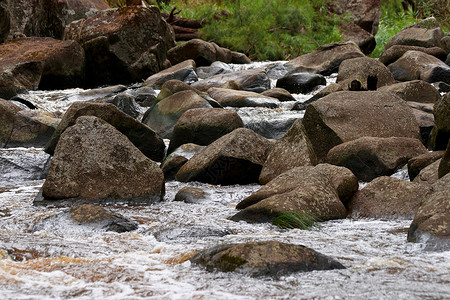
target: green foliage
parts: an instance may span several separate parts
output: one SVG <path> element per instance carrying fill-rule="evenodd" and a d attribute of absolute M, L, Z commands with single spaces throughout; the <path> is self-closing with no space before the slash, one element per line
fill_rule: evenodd
<path fill-rule="evenodd" d="M 315 227 L 319 227 L 318 223 L 320 220 L 312 215 L 305 212 L 288 212 L 283 214 L 282 214 L 274 219 L 272 223 L 277 226 L 281 228 L 290 228 L 288 229 L 298 228 L 307 230 L 311 229 Z"/>

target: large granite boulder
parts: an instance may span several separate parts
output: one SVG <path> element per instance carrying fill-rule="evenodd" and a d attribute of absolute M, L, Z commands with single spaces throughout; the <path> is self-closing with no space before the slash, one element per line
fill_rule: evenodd
<path fill-rule="evenodd" d="M 207 92 L 211 97 L 224 107 L 262 107 L 277 108 L 279 104 L 279 99 L 274 98 L 257 93 L 248 91 L 235 90 L 224 88 L 210 88 Z"/>
<path fill-rule="evenodd" d="M 215 108 L 199 108 L 197 109 L 191 109 L 183 113 L 176 123 L 174 127 L 168 151 L 169 153 L 171 152 L 183 144 L 192 143 L 203 146 L 206 146 L 223 136 L 238 128 L 244 127 L 242 120 L 236 112 L 232 110 Z"/>
<path fill-rule="evenodd" d="M 329 75 L 338 71 L 339 66 L 344 60 L 359 57 L 364 57 L 364 55 L 359 48 L 354 42 L 341 42 L 337 43 L 334 43 L 321 46 L 311 53 L 300 56 L 288 62 L 286 66 L 292 73 L 303 72 L 315 72 L 324 75 Z"/>
<path fill-rule="evenodd" d="M 259 190 L 240 202 L 235 208 L 243 210 L 231 217 L 231 220 L 237 221 L 244 220 L 251 223 L 271 222 L 277 217 L 286 213 L 293 213 L 297 212 L 304 213 L 311 215 L 315 218 L 322 221 L 345 218 L 348 214 L 344 205 L 358 189 L 358 181 L 351 171 L 343 167 L 339 167 L 326 164 L 320 164 L 314 167 L 310 166 L 296 167 L 282 174 L 275 178 Z"/>
<path fill-rule="evenodd" d="M 287 133 L 276 142 L 269 154 L 266 161 L 264 163 L 259 179 L 260 184 L 265 184 L 277 176 L 295 167 L 315 165 L 316 163 L 316 159 L 310 143 L 304 132 L 304 128 L 300 119 L 297 119 Z"/>
<path fill-rule="evenodd" d="M 432 186 L 432 193 L 420 206 L 408 231 L 408 241 L 413 242 L 424 242 L 427 246 L 428 249 L 432 249 L 448 251 L 450 248 L 450 174 L 447 174 L 434 184 Z"/>
<path fill-rule="evenodd" d="M 128 138 L 102 119 L 92 116 L 83 116 L 78 118 L 75 124 L 64 131 L 57 145 L 42 192 L 43 198 L 51 203 L 60 200 L 95 202 L 110 201 L 149 203 L 162 200 L 164 193 L 164 176 L 158 165 L 147 157 L 128 140 Z"/>
<path fill-rule="evenodd" d="M 422 80 L 411 80 L 413 81 L 402 82 L 378 88 L 378 91 L 384 91 L 394 93 L 405 101 L 423 103 L 435 103 L 439 101 L 441 97 L 439 91 L 432 85 Z"/>
<path fill-rule="evenodd" d="M 171 139 L 174 126 L 183 113 L 191 109 L 198 108 L 213 108 L 205 99 L 201 97 L 195 92 L 191 90 L 184 90 L 176 93 L 157 102 L 144 117 L 143 122 L 157 132 L 161 137 Z"/>
<path fill-rule="evenodd" d="M 112 104 L 106 103 L 80 102 L 76 102 L 68 108 L 51 139 L 44 150 L 48 153 L 53 154 L 61 135 L 66 129 L 75 124 L 77 119 L 82 116 L 94 116 L 102 119 L 110 124 L 123 134 L 146 156 L 155 161 L 160 161 L 164 158 L 165 145 L 162 139 L 149 127 L 121 111 L 117 107 Z"/>
<path fill-rule="evenodd" d="M 441 82 L 450 83 L 450 67 L 442 61 L 435 57 L 419 51 L 407 51 L 403 56 L 393 63 L 388 66 L 389 71 L 393 74 L 395 79 L 399 81 L 407 81 L 420 79 L 430 83 L 435 82 Z"/>
<path fill-rule="evenodd" d="M 23 34 L 27 36 L 52 37 L 58 39 L 62 39 L 64 32 L 65 26 L 73 21 L 89 17 L 98 12 L 109 8 L 105 1 L 101 0 L 5 0 L 7 10 L 9 11 L 11 22 L 11 35 Z"/>
<path fill-rule="evenodd" d="M 327 3 L 328 8 L 334 13 L 339 15 L 346 14 L 350 14 L 354 23 L 358 25 L 366 31 L 374 35 L 376 34 L 378 30 L 379 20 L 381 15 L 380 2 L 379 0 L 364 0 L 356 1 L 336 0 L 332 0 Z"/>
<path fill-rule="evenodd" d="M 445 150 L 447 146 L 448 142 L 450 138 L 450 93 L 446 93 L 434 106 L 434 111 L 435 127 L 433 128 L 431 140 L 430 145 L 433 150 Z"/>
<path fill-rule="evenodd" d="M 220 87 L 227 83 L 227 82 L 234 81 L 238 82 L 241 86 L 242 90 L 260 93 L 266 90 L 270 89 L 270 79 L 265 69 L 263 68 L 255 68 L 257 69 L 252 69 L 223 74 L 219 74 L 194 83 L 192 86 L 202 91 L 206 91 L 212 87 Z"/>
<path fill-rule="evenodd" d="M 189 85 L 199 80 L 196 73 L 196 66 L 195 62 L 191 59 L 189 59 L 173 66 L 169 68 L 152 75 L 146 79 L 143 85 L 146 86 L 150 86 L 157 89 L 161 89 L 164 83 L 170 80 L 178 80 L 183 82 Z"/>
<path fill-rule="evenodd" d="M 302 122 L 304 126 L 306 135 L 310 141 L 316 156 L 319 162 L 324 161 L 329 150 L 335 146 L 345 142 L 367 136 L 378 137 L 406 137 L 420 139 L 420 134 L 418 125 L 410 107 L 401 99 L 391 93 L 374 91 L 367 91 L 365 92 L 336 92 L 322 98 L 310 104 L 307 108 Z"/>
<path fill-rule="evenodd" d="M 366 90 L 376 90 L 381 87 L 390 85 L 395 83 L 394 77 L 383 64 L 375 59 L 367 57 L 358 57 L 360 58 L 347 59 L 340 64 L 337 77 L 336 82 L 341 84 L 348 85 L 353 81 L 358 81 L 361 85 L 361 89 Z"/>
<path fill-rule="evenodd" d="M 177 172 L 176 179 L 183 182 L 193 181 L 197 181 L 215 184 L 244 184 L 258 182 L 258 178 L 263 164 L 266 159 L 269 152 L 273 146 L 272 142 L 248 129 L 244 128 L 238 128 L 232 132 L 218 139 L 196 154 Z"/>
<path fill-rule="evenodd" d="M 424 185 L 390 177 L 382 176 L 372 181 L 361 190 L 356 193 L 349 203 L 349 209 L 352 218 L 412 218 L 416 213 L 421 203 L 426 200 L 430 191 L 429 187 Z"/>
<path fill-rule="evenodd" d="M 284 243 L 273 241 L 266 241 L 264 242 L 250 242 L 239 244 L 228 244 L 216 246 L 205 250 L 199 253 L 190 259 L 194 264 L 202 265 L 210 272 L 216 270 L 226 272 L 235 272 L 253 277 L 268 276 L 277 277 L 296 272 L 307 272 L 317 270 L 345 269 L 345 267 L 337 261 L 333 259 L 304 246 Z"/>
<path fill-rule="evenodd" d="M 64 39 L 78 41 L 84 49 L 86 54 L 86 76 L 88 86 L 122 83 L 131 83 L 143 80 L 169 66 L 166 56 L 167 50 L 175 45 L 173 34 L 169 26 L 161 16 L 157 6 L 147 7 L 131 6 L 117 9 L 104 10 L 86 19 L 82 19 L 71 23 L 66 28 Z"/>
<path fill-rule="evenodd" d="M 340 32 L 342 36 L 344 41 L 352 41 L 360 48 L 363 53 L 367 55 L 371 53 L 376 47 L 376 43 L 375 36 L 371 33 L 365 30 L 354 22 L 350 22 L 344 23 L 340 26 Z"/>
<path fill-rule="evenodd" d="M 379 58 L 380 62 L 386 65 L 388 65 L 394 62 L 404 55 L 408 51 L 419 51 L 435 57 L 445 62 L 447 56 L 447 52 L 440 47 L 436 47 L 428 48 L 416 46 L 395 45 L 382 52 Z"/>
<path fill-rule="evenodd" d="M 388 176 L 396 172 L 396 170 L 406 164 L 408 160 L 418 155 L 428 153 L 427 149 L 423 145 L 419 140 L 411 138 L 401 137 L 391 137 L 387 138 L 371 137 L 364 137 L 351 141 L 345 142 L 332 148 L 328 153 L 326 161 L 331 164 L 345 167 L 351 170 L 359 180 L 368 182 L 379 176 Z"/>
<path fill-rule="evenodd" d="M 74 41 L 62 41 L 51 38 L 36 38 L 25 38 L 6 42 L 0 45 L 0 97 L 8 99 L 14 96 L 18 93 L 38 89 L 61 89 L 80 86 L 83 82 L 85 59 L 84 52 L 80 45 Z"/>

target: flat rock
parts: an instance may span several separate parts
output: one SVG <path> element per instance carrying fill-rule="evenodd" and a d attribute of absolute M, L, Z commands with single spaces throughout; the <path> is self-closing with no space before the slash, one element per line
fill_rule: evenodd
<path fill-rule="evenodd" d="M 210 88 L 207 93 L 221 105 L 225 107 L 262 107 L 277 108 L 279 105 L 279 99 L 274 98 L 257 93 L 253 92 L 237 90 L 233 90 L 224 88 Z"/>
<path fill-rule="evenodd" d="M 410 81 L 393 84 L 386 86 L 380 87 L 376 90 L 381 91 L 392 92 L 401 98 L 406 101 L 422 103 L 437 103 L 440 99 L 440 94 L 438 90 L 432 85 L 422 80 L 414 80 Z"/>

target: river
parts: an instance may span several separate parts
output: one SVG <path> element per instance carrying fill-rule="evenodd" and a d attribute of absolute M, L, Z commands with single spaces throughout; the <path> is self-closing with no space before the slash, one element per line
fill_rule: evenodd
<path fill-rule="evenodd" d="M 235 206 L 244 198 L 260 188 L 258 184 L 249 185 L 219 186 L 197 183 L 166 182 L 165 201 L 147 206 L 115 205 L 107 208 L 139 222 L 139 227 L 136 231 L 125 233 L 106 232 L 68 225 L 62 220 L 42 230 L 33 232 L 33 226 L 44 218 L 68 209 L 33 206 L 33 201 L 44 181 L 26 170 L 4 166 L 2 170 L 11 170 L 0 175 L 0 299 L 409 299 L 450 299 L 450 251 L 442 252 L 426 251 L 424 244 L 407 242 L 406 237 L 411 219 L 348 219 L 323 222 L 314 230 L 282 229 L 270 224 L 250 224 L 226 219 L 236 213 Z M 191 265 L 188 258 L 200 250 L 220 244 L 264 240 L 273 240 L 304 245 L 340 261 L 347 269 L 293 274 L 277 278 L 253 278 L 232 273 L 208 272 L 200 267 Z M 38 108 L 51 111 L 67 109 L 71 101 L 61 101 L 62 94 L 75 101 L 81 89 L 63 91 L 37 91 L 23 96 L 31 97 Z M 238 109 L 248 127 L 256 119 L 272 120 L 275 115 L 284 119 L 302 117 L 303 111 L 290 112 L 293 103 L 288 103 L 277 109 Z M 48 157 L 41 149 L 28 148 L 0 149 L 0 157 L 31 161 L 37 171 L 44 168 Z M 200 187 L 209 193 L 207 199 L 196 204 L 173 201 L 177 191 L 186 186 Z M 407 179 L 407 171 L 401 170 L 393 176 Z M 298 101 L 303 101 L 311 96 L 296 95 Z"/>

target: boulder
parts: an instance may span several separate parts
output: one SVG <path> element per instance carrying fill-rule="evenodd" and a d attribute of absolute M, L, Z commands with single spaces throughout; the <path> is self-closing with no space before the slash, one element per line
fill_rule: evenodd
<path fill-rule="evenodd" d="M 205 250 L 199 253 L 190 259 L 192 263 L 202 265 L 210 272 L 216 270 L 224 272 L 234 272 L 253 277 L 268 276 L 277 277 L 296 272 L 307 272 L 318 270 L 345 269 L 345 267 L 337 261 L 333 259 L 304 246 L 290 244 L 274 241 L 265 241 L 263 242 L 249 242 L 241 244 L 226 244 L 213 247 Z"/>
<path fill-rule="evenodd" d="M 117 213 L 112 212 L 99 206 L 90 204 L 83 204 L 81 205 L 72 207 L 69 209 L 60 213 L 44 218 L 34 225 L 31 231 L 35 232 L 43 230 L 60 234 L 79 234 L 81 231 L 95 233 L 109 231 L 121 233 L 136 230 L 138 227 L 138 223 Z"/>
<path fill-rule="evenodd" d="M 144 155 L 130 142 L 128 138 L 102 119 L 92 116 L 80 116 L 74 125 L 66 129 L 61 136 L 56 148 L 47 177 L 42 189 L 42 196 L 52 204 L 59 200 L 82 201 L 89 203 L 105 201 L 114 201 L 138 203 L 150 203 L 156 201 L 161 201 L 164 195 L 164 176 L 157 164 Z"/>
<path fill-rule="evenodd" d="M 450 172 L 450 140 L 444 155 L 441 160 L 438 170 L 438 177 L 441 178 L 443 177 Z"/>
<path fill-rule="evenodd" d="M 359 48 L 354 42 L 340 42 L 338 43 L 333 43 L 321 46 L 311 53 L 300 56 L 288 62 L 286 66 L 292 73 L 305 72 L 315 72 L 325 76 L 337 72 L 340 64 L 347 59 L 359 57 L 364 57 L 364 55 Z"/>
<path fill-rule="evenodd" d="M 206 95 L 207 94 L 203 92 L 179 80 L 168 80 L 163 84 L 159 93 L 157 96 L 157 100 L 159 101 L 172 95 L 178 92 L 183 91 L 190 90 L 196 93 L 200 96 Z"/>
<path fill-rule="evenodd" d="M 134 99 L 134 97 L 128 94 L 124 93 L 117 95 L 110 101 L 104 101 L 110 103 L 111 103 L 121 110 L 123 112 L 132 117 L 136 119 L 140 116 L 141 112 L 140 107 Z"/>
<path fill-rule="evenodd" d="M 444 36 L 444 33 L 437 22 L 435 18 L 428 18 L 418 23 L 404 29 L 399 32 L 391 38 L 385 46 L 384 51 L 395 45 L 417 46 L 422 47 L 428 48 L 435 47 L 441 47 L 441 40 Z"/>
<path fill-rule="evenodd" d="M 376 90 L 381 87 L 390 85 L 395 83 L 394 77 L 383 64 L 375 59 L 367 57 L 360 57 L 358 58 L 348 59 L 342 62 L 339 67 L 338 74 L 336 81 L 337 83 L 347 85 L 355 80 L 361 83 L 361 89 L 366 90 Z"/>
<path fill-rule="evenodd" d="M 174 180 L 176 175 L 181 167 L 193 156 L 204 148 L 206 146 L 200 146 L 192 143 L 188 143 L 180 146 L 167 156 L 161 164 L 161 168 L 164 174 L 166 180 Z"/>
<path fill-rule="evenodd" d="M 433 129 L 430 145 L 433 150 L 445 150 L 447 145 L 450 138 L 450 93 L 446 93 L 434 106 L 434 112 L 435 126 Z"/>
<path fill-rule="evenodd" d="M 159 10 L 156 6 L 142 7 L 134 6 L 104 10 L 86 19 L 82 19 L 71 23 L 66 28 L 64 39 L 78 41 L 84 49 L 86 54 L 86 77 L 88 86 L 122 83 L 131 83 L 143 80 L 169 66 L 166 57 L 167 50 L 175 45 L 173 34 L 169 26 L 161 16 Z"/>
<path fill-rule="evenodd" d="M 3 184 L 10 182 L 17 186 L 17 182 L 22 182 L 30 180 L 40 180 L 45 179 L 51 159 L 49 155 L 42 151 L 35 149 L 24 148 L 6 149 L 0 147 L 0 181 Z"/>
<path fill-rule="evenodd" d="M 388 176 L 394 173 L 401 167 L 407 163 L 409 159 L 428 152 L 421 142 L 417 139 L 402 137 L 391 137 L 387 138 L 371 137 L 362 137 L 355 140 L 345 142 L 332 148 L 327 155 L 326 161 L 331 164 L 345 167 L 351 170 L 359 180 L 367 182 L 372 180 L 377 177 L 382 176 Z"/>
<path fill-rule="evenodd" d="M 8 37 L 10 30 L 10 16 L 8 11 L 4 6 L 0 5 L 0 44 L 4 42 Z"/>
<path fill-rule="evenodd" d="M 196 73 L 196 65 L 194 61 L 190 59 L 175 65 L 169 68 L 159 72 L 153 75 L 146 79 L 143 85 L 146 86 L 150 86 L 154 88 L 160 89 L 166 81 L 173 80 L 178 80 L 183 82 L 189 85 L 199 80 Z"/>
<path fill-rule="evenodd" d="M 420 139 L 420 135 L 419 128 L 411 109 L 403 100 L 391 93 L 374 91 L 368 91 L 364 92 L 336 92 L 322 98 L 308 105 L 302 122 L 304 126 L 306 135 L 310 141 L 319 163 L 324 161 L 329 150 L 333 147 L 345 142 L 367 136 L 378 137 L 406 137 Z"/>
<path fill-rule="evenodd" d="M 187 203 L 200 203 L 206 200 L 206 199 L 208 195 L 204 190 L 200 188 L 190 187 L 185 187 L 181 189 L 180 189 L 175 196 L 174 202 L 175 201 L 181 201 Z"/>
<path fill-rule="evenodd" d="M 212 42 L 208 42 L 198 39 L 193 39 L 186 42 L 176 46 L 172 48 L 168 51 L 167 56 L 170 61 L 173 65 L 180 63 L 186 60 L 190 59 L 194 60 L 197 66 L 208 66 L 215 61 L 221 61 L 227 63 L 232 63 L 232 54 L 230 50 L 225 48 L 220 47 L 216 44 Z"/>
<path fill-rule="evenodd" d="M 200 81 L 194 83 L 192 86 L 202 91 L 206 91 L 212 87 L 219 87 L 228 82 L 233 80 L 241 84 L 241 88 L 246 91 L 250 91 L 259 93 L 264 91 L 270 89 L 270 79 L 265 69 L 261 68 L 255 68 L 257 69 L 252 69 L 223 74 L 216 75 Z"/>
<path fill-rule="evenodd" d="M 419 51 L 407 51 L 403 56 L 393 63 L 388 66 L 389 71 L 393 74 L 394 78 L 399 81 L 407 81 L 420 79 L 430 83 L 441 81 L 446 83 L 450 83 L 450 67 L 440 60 L 435 57 Z"/>
<path fill-rule="evenodd" d="M 74 125 L 77 119 L 82 116 L 94 116 L 104 120 L 113 126 L 124 135 L 146 156 L 155 161 L 160 161 L 164 158 L 165 145 L 163 141 L 152 129 L 121 111 L 117 107 L 112 104 L 106 103 L 76 102 L 69 107 L 55 131 L 44 151 L 52 155 L 62 133 L 69 127 Z"/>
<path fill-rule="evenodd" d="M 326 3 L 331 12 L 339 15 L 346 14 L 351 14 L 353 22 L 359 26 L 366 31 L 374 35 L 376 34 L 378 30 L 379 20 L 381 15 L 380 2 L 379 0 L 367 0 L 353 1 L 337 0 L 333 0 Z"/>
<path fill-rule="evenodd" d="M 1 148 L 5 148 L 9 142 L 11 134 L 14 128 L 14 123 L 15 117 L 18 112 L 22 110 L 20 107 L 12 103 L 12 102 L 0 99 L 0 124 L 2 124 L 0 127 L 0 144 Z"/>
<path fill-rule="evenodd" d="M 88 17 L 102 10 L 110 8 L 103 0 L 6 0 L 6 6 L 11 18 L 11 35 L 23 34 L 27 36 L 51 37 L 57 39 L 62 39 L 63 37 L 65 26 L 73 21 Z"/>
<path fill-rule="evenodd" d="M 414 182 L 426 185 L 431 185 L 438 181 L 439 177 L 438 178 L 438 173 L 439 165 L 441 161 L 441 159 L 439 159 L 420 170 L 419 174 L 414 178 L 413 182 Z"/>
<path fill-rule="evenodd" d="M 263 164 L 267 156 L 273 145 L 270 141 L 248 129 L 244 128 L 239 128 L 220 138 L 209 145 L 200 152 L 194 155 L 179 171 L 176 176 L 176 180 L 184 182 L 193 181 L 198 181 L 207 183 L 228 185 L 231 184 L 244 184 L 257 182 Z"/>
<path fill-rule="evenodd" d="M 418 124 L 420 131 L 422 143 L 425 145 L 429 144 L 430 137 L 435 124 L 434 120 L 433 111 L 434 103 L 419 103 L 410 101 L 406 103 L 410 106 Z"/>
<path fill-rule="evenodd" d="M 295 167 L 304 166 L 311 166 L 316 164 L 316 159 L 310 143 L 304 132 L 304 128 L 300 119 L 297 119 L 287 133 L 282 138 L 277 141 L 268 156 L 266 161 L 264 163 L 259 179 L 260 184 L 265 184 L 277 176 Z"/>
<path fill-rule="evenodd" d="M 287 90 L 291 93 L 300 94 L 298 93 L 306 94 L 314 90 L 317 86 L 322 85 L 326 85 L 326 81 L 325 77 L 319 74 L 312 74 L 307 72 L 305 73 L 291 73 L 277 80 L 276 87 L 279 88 L 283 88 Z"/>
<path fill-rule="evenodd" d="M 408 172 L 409 178 L 412 182 L 418 174 L 419 174 L 421 170 L 438 160 L 442 158 L 444 154 L 444 151 L 435 151 L 433 152 L 428 152 L 414 157 L 408 160 Z"/>
<path fill-rule="evenodd" d="M 270 97 L 275 98 L 282 102 L 289 101 L 296 101 L 296 100 L 286 89 L 280 88 L 274 88 L 270 89 L 263 92 L 260 94 L 266 96 Z"/>
<path fill-rule="evenodd" d="M 232 58 L 231 63 L 236 64 L 247 64 L 251 63 L 251 61 L 249 57 L 243 53 L 238 52 L 234 51 L 231 51 Z"/>
<path fill-rule="evenodd" d="M 376 46 L 376 42 L 375 38 L 373 34 L 365 30 L 358 25 L 354 22 L 348 22 L 341 25 L 340 30 L 344 41 L 351 41 L 355 43 L 361 50 L 364 54 L 368 55 L 374 50 Z"/>
<path fill-rule="evenodd" d="M 242 120 L 236 112 L 232 110 L 215 108 L 200 108 L 196 109 L 191 109 L 183 113 L 176 123 L 174 127 L 168 151 L 169 153 L 171 152 L 183 144 L 192 143 L 203 146 L 206 146 L 210 144 L 214 141 L 238 128 L 244 127 Z"/>
<path fill-rule="evenodd" d="M 355 194 L 349 203 L 349 210 L 352 218 L 412 218 L 416 213 L 421 203 L 426 200 L 431 189 L 424 185 L 390 177 L 383 176 L 375 179 Z"/>
<path fill-rule="evenodd" d="M 211 108 L 211 105 L 207 101 L 191 90 L 184 90 L 176 93 L 157 102 L 153 108 L 146 114 L 142 122 L 150 127 L 158 133 L 161 137 L 171 139 L 174 126 L 183 113 L 190 109 L 199 108 Z"/>
<path fill-rule="evenodd" d="M 422 80 L 413 80 L 411 81 L 403 82 L 389 85 L 378 88 L 378 91 L 390 92 L 395 94 L 404 100 L 407 101 L 423 103 L 437 103 L 440 99 L 440 94 L 438 90 L 432 85 Z"/>
<path fill-rule="evenodd" d="M 62 89 L 80 86 L 83 82 L 85 58 L 83 49 L 76 41 L 62 41 L 49 38 L 36 38 L 25 38 L 6 42 L 0 45 L 0 97 L 8 99 L 21 92 L 38 89 Z"/>
<path fill-rule="evenodd" d="M 233 72 L 232 68 L 227 64 L 223 62 L 218 61 L 214 61 L 210 66 L 206 66 L 197 68 L 197 73 L 199 78 L 204 79 L 208 78 L 212 76 L 222 74 L 229 73 Z"/>
<path fill-rule="evenodd" d="M 450 174 L 447 174 L 434 184 L 432 186 L 432 194 L 422 203 L 413 220 L 408 231 L 408 242 L 422 242 L 426 244 L 426 248 L 434 250 L 442 250 L 446 251 L 450 250 Z"/>
<path fill-rule="evenodd" d="M 394 45 L 388 49 L 383 51 L 379 58 L 380 62 L 386 65 L 388 65 L 394 62 L 404 55 L 408 51 L 419 51 L 435 57 L 443 61 L 445 61 L 447 54 L 442 48 L 438 47 L 427 48 L 423 47 L 414 46 L 398 45 Z"/>
<path fill-rule="evenodd" d="M 208 94 L 221 105 L 224 107 L 262 107 L 277 108 L 279 105 L 279 99 L 274 98 L 253 92 L 237 90 L 233 90 L 225 88 L 211 88 L 208 90 Z"/>
<path fill-rule="evenodd" d="M 358 189 L 358 180 L 349 170 L 343 167 L 339 167 L 326 164 L 320 164 L 314 167 L 310 166 L 297 167 L 283 173 L 275 178 L 259 190 L 240 202 L 235 208 L 243 210 L 231 217 L 231 220 L 236 221 L 244 220 L 251 223 L 272 222 L 275 218 L 287 213 L 299 212 L 308 214 L 321 221 L 345 218 L 347 214 L 344 204 L 349 200 Z"/>

